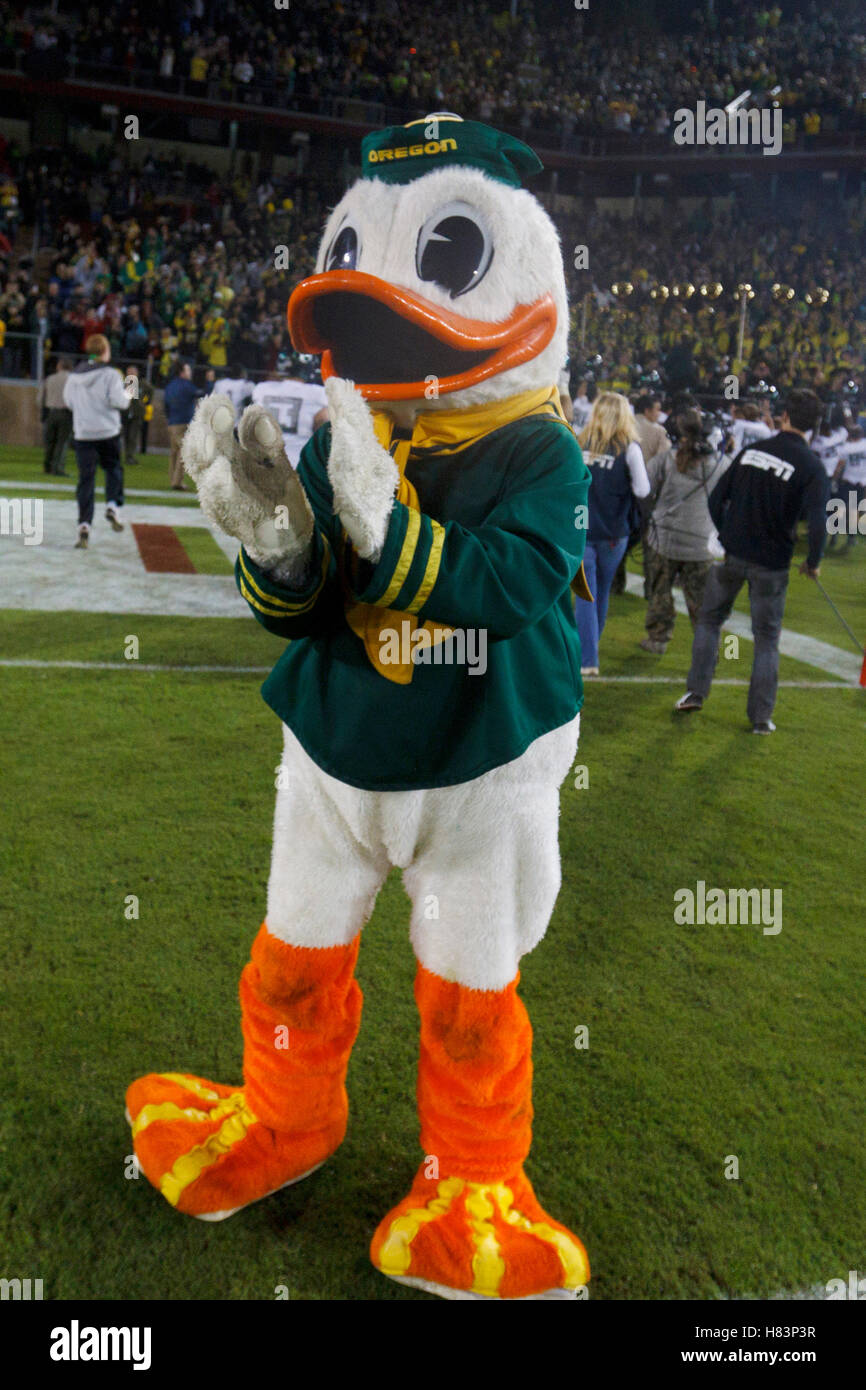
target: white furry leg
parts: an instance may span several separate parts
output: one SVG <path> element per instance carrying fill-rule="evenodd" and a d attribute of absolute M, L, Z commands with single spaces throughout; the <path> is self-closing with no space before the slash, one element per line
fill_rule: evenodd
<path fill-rule="evenodd" d="M 404 885 L 413 903 L 411 937 L 414 952 L 423 967 L 442 978 L 476 990 L 502 990 L 516 977 L 520 959 L 543 939 L 559 891 L 561 876 L 558 838 L 559 788 L 575 757 L 580 718 L 537 739 L 520 758 L 460 786 L 424 792 L 424 807 L 414 832 L 422 848 L 403 872 Z"/>
<path fill-rule="evenodd" d="M 270 933 L 289 944 L 310 947 L 349 945 L 371 915 L 378 892 L 391 867 L 383 847 L 372 840 L 366 844 L 356 832 L 379 793 L 365 792 L 336 781 L 314 764 L 289 729 L 284 729 L 284 752 L 279 768 L 266 922 Z"/>

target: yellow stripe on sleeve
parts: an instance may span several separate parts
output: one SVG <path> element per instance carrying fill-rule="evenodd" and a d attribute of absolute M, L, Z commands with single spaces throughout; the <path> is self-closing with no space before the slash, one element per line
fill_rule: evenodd
<path fill-rule="evenodd" d="M 321 584 L 315 594 L 303 604 L 289 612 L 281 609 L 268 606 L 257 599 L 255 595 L 248 589 L 245 582 L 241 578 L 239 586 L 242 597 L 257 611 L 268 617 L 277 618 L 285 621 L 302 616 L 313 608 L 318 599 L 321 589 Z"/>
<path fill-rule="evenodd" d="M 306 612 L 315 601 L 324 583 L 329 559 L 329 549 L 327 540 L 323 538 L 324 549 L 319 583 L 313 595 L 306 599 L 298 601 L 289 601 L 267 593 L 258 585 L 249 571 L 244 560 L 243 550 L 239 552 L 239 561 L 241 570 L 247 582 L 247 587 L 265 603 L 270 605 L 270 609 L 261 608 L 260 611 L 269 612 L 273 616 L 290 616 Z M 245 592 L 244 596 L 256 607 L 261 606 Z"/>
<path fill-rule="evenodd" d="M 406 532 L 398 561 L 391 580 L 385 592 L 375 603 L 376 608 L 388 608 L 396 597 L 403 585 L 411 567 L 414 556 L 420 531 L 421 513 L 413 508 L 407 508 L 408 516 Z"/>
<path fill-rule="evenodd" d="M 251 606 L 266 616 L 286 619 L 303 615 L 313 607 L 318 599 L 325 581 L 329 555 L 327 541 L 325 541 L 325 551 L 323 555 L 321 577 L 316 589 L 312 595 L 302 601 L 290 602 L 267 594 L 256 584 L 245 565 L 242 552 L 238 553 L 242 577 L 238 583 L 242 595 Z"/>
<path fill-rule="evenodd" d="M 439 523 L 431 519 L 433 538 L 424 576 L 415 597 L 405 611 L 412 614 L 417 613 L 429 597 L 438 577 L 445 537 L 445 528 Z"/>

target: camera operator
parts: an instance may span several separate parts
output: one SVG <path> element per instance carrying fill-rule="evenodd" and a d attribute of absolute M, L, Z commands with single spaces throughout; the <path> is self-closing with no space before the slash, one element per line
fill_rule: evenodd
<path fill-rule="evenodd" d="M 680 410 L 672 423 L 677 443 L 648 461 L 647 470 L 652 485 L 644 543 L 644 557 L 648 588 L 647 635 L 638 645 L 657 655 L 663 654 L 673 634 L 675 621 L 673 584 L 681 584 L 692 626 L 696 623 L 714 554 L 715 528 L 708 509 L 708 495 L 730 463 L 709 441 L 710 424 L 696 407 L 689 406 Z"/>
<path fill-rule="evenodd" d="M 695 631 L 687 691 L 674 708 L 679 712 L 698 710 L 709 695 L 718 654 L 720 631 L 743 584 L 748 582 L 754 649 L 747 711 L 754 733 L 768 734 L 776 730 L 772 719 L 778 683 L 778 647 L 798 518 L 804 514 L 808 522 L 808 555 L 799 572 L 817 579 L 826 534 L 826 504 L 829 488 L 825 469 L 806 441 L 806 433 L 817 427 L 822 408 L 819 398 L 811 390 L 794 390 L 789 394 L 778 435 L 743 449 L 710 494 L 709 509 L 726 554 L 724 562 L 710 571 Z"/>

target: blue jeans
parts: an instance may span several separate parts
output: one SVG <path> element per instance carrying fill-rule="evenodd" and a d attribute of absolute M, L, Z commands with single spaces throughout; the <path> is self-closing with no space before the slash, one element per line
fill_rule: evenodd
<path fill-rule="evenodd" d="M 599 641 L 605 625 L 610 593 L 614 577 L 626 550 L 628 537 L 623 537 L 617 540 L 593 542 L 587 541 L 583 561 L 587 581 L 595 599 L 594 603 L 577 597 L 575 604 L 575 617 L 581 642 L 581 664 L 585 667 L 599 666 Z"/>
<path fill-rule="evenodd" d="M 735 600 L 744 583 L 748 584 L 754 651 L 746 714 L 752 724 L 770 721 L 775 706 L 778 678 L 779 646 L 790 570 L 771 570 L 728 554 L 722 563 L 711 567 L 694 633 L 691 664 L 687 680 L 688 690 L 706 699 L 709 695 L 718 656 L 721 625 L 729 618 Z"/>
<path fill-rule="evenodd" d="M 92 523 L 95 509 L 95 482 L 97 466 L 101 465 L 105 473 L 106 505 L 122 506 L 124 498 L 123 488 L 124 470 L 120 462 L 119 435 L 111 438 L 88 441 L 73 441 L 78 466 L 79 478 L 76 492 L 79 511 L 79 525 Z"/>

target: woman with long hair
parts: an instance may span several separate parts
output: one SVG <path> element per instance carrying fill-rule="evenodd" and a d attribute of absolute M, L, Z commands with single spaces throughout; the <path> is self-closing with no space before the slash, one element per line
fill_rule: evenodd
<path fill-rule="evenodd" d="M 652 488 L 652 501 L 645 545 L 645 559 L 648 584 L 647 635 L 638 645 L 657 656 L 664 653 L 673 633 L 675 621 L 673 584 L 681 584 L 691 622 L 694 628 L 716 547 L 715 528 L 708 509 L 708 496 L 732 461 L 730 457 L 719 453 L 705 436 L 700 409 L 687 404 L 675 415 L 673 429 L 677 444 L 652 458 L 647 466 Z"/>
<path fill-rule="evenodd" d="M 605 625 L 612 582 L 627 546 L 628 537 L 636 519 L 637 501 L 649 495 L 650 484 L 640 447 L 633 413 L 626 396 L 615 392 L 602 392 L 595 400 L 588 423 L 578 437 L 592 475 L 588 501 L 588 526 L 583 568 L 595 602 L 576 598 L 575 615 L 581 641 L 582 674 L 595 675 L 599 673 L 599 641 Z"/>

